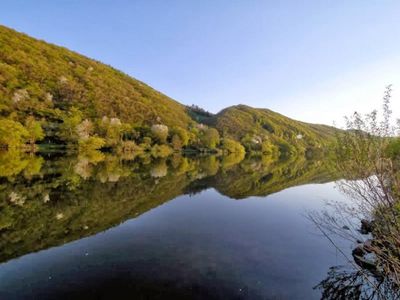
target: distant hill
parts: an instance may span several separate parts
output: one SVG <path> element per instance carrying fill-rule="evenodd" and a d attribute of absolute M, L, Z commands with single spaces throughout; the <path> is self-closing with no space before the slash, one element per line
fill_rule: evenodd
<path fill-rule="evenodd" d="M 277 145 L 283 145 L 287 143 L 301 148 L 316 147 L 321 147 L 332 141 L 338 131 L 335 127 L 325 125 L 313 124 L 297 121 L 275 112 L 268 109 L 254 108 L 244 105 L 238 105 L 225 108 L 207 121 L 219 131 L 240 141 L 246 139 L 254 139 L 258 141 L 268 140 Z"/>
<path fill-rule="evenodd" d="M 62 47 L 56 46 L 33 38 L 0 25 L 0 120 L 5 128 L 0 146 L 18 134 L 17 140 L 23 140 L 26 144 L 28 134 L 23 127 L 28 127 L 31 143 L 43 140 L 35 122 L 39 122 L 44 129 L 45 142 L 62 143 L 77 143 L 90 137 L 102 138 L 91 140 L 85 144 L 95 148 L 115 146 L 122 141 L 129 141 L 148 149 L 157 144 L 165 144 L 175 149 L 189 147 L 193 149 L 207 149 L 223 148 L 223 139 L 228 137 L 242 143 L 248 151 L 291 152 L 301 152 L 311 148 L 321 148 L 329 145 L 337 129 L 329 126 L 304 123 L 291 119 L 267 109 L 258 109 L 243 105 L 229 107 L 216 114 L 210 113 L 195 105 L 188 107 L 181 104 L 143 83 L 111 67 Z M 4 134 L 11 131 L 16 133 L 4 138 Z M 213 127 L 218 130 L 220 136 L 208 128 Z M 231 149 L 241 149 L 230 142 Z M 150 131 L 151 125 L 159 126 Z M 121 126 L 115 131 L 116 125 Z M 31 119 L 27 122 L 28 115 Z"/>

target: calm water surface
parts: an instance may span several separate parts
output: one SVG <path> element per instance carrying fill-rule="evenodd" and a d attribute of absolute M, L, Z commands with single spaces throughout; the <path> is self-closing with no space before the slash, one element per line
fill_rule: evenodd
<path fill-rule="evenodd" d="M 177 157 L 148 162 L 139 157 L 127 162 L 109 155 L 100 158 L 63 156 L 55 158 L 20 156 L 18 161 L 25 166 L 14 172 L 3 166 L 0 196 L 1 206 L 1 230 L 0 299 L 74 299 L 78 298 L 181 299 L 321 299 L 321 290 L 312 288 L 326 278 L 329 267 L 347 264 L 344 259 L 306 217 L 307 211 L 323 209 L 325 200 L 343 200 L 343 196 L 334 188 L 333 177 L 322 161 L 292 160 L 278 163 L 230 158 L 227 162 L 220 158 L 208 157 L 196 159 Z M 344 251 L 351 252 L 351 245 L 339 240 Z M 33 170 L 26 169 L 32 164 L 41 165 Z"/>

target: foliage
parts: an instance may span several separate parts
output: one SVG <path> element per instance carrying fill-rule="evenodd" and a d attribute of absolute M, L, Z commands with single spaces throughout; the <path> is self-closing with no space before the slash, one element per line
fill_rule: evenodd
<path fill-rule="evenodd" d="M 123 141 L 121 144 L 119 149 L 123 152 L 139 152 L 143 150 L 133 141 Z"/>
<path fill-rule="evenodd" d="M 365 219 L 374 221 L 375 226 L 373 232 L 375 246 L 373 251 L 383 272 L 400 287 L 400 239 L 400 212 L 397 208 L 400 202 L 400 187 L 399 162 L 396 156 L 397 146 L 397 141 L 390 138 L 399 135 L 399 128 L 391 125 L 391 112 L 390 108 L 391 86 L 387 86 L 384 98 L 382 119 L 379 123 L 376 110 L 364 117 L 355 112 L 352 118 L 347 119 L 348 132 L 339 137 L 338 148 L 338 168 L 350 178 L 360 178 L 360 180 L 344 182 L 339 186 L 357 202 L 358 209 Z"/>
<path fill-rule="evenodd" d="M 151 150 L 151 155 L 156 158 L 163 158 L 168 156 L 172 154 L 173 151 L 169 146 L 165 145 L 159 145 L 157 144 L 153 146 Z"/>
<path fill-rule="evenodd" d="M 245 153 L 245 148 L 238 142 L 232 139 L 228 138 L 223 138 L 221 144 L 221 149 L 229 153 Z"/>
<path fill-rule="evenodd" d="M 26 140 L 29 136 L 29 132 L 24 127 L 21 123 L 8 119 L 0 118 L 0 147 L 16 148 L 22 145 Z"/>
<path fill-rule="evenodd" d="M 28 155 L 20 152 L 14 153 L 8 151 L 0 154 L 0 183 L 0 261 L 2 262 L 18 256 L 59 245 L 101 232 L 129 219 L 134 218 L 182 194 L 195 192 L 205 188 L 216 188 L 218 192 L 238 199 L 254 195 L 266 195 L 294 185 L 315 182 L 322 182 L 336 178 L 326 173 L 325 164 L 305 160 L 303 156 L 287 161 L 267 165 L 258 159 L 240 160 L 240 155 L 235 154 L 229 157 L 211 155 L 198 157 L 183 157 L 177 153 L 170 157 L 153 159 L 147 155 L 139 156 L 134 160 L 124 161 L 118 156 L 97 151 L 81 152 L 77 155 L 56 155 L 45 160 L 36 155 Z"/>
<path fill-rule="evenodd" d="M 172 136 L 171 141 L 172 147 L 177 150 L 187 146 L 189 142 L 189 135 L 187 131 L 179 127 L 174 127 L 173 129 L 172 127 L 171 134 Z"/>
<path fill-rule="evenodd" d="M 398 290 L 394 289 L 390 282 L 381 277 L 375 277 L 368 274 L 363 270 L 357 269 L 348 270 L 341 266 L 336 266 L 329 269 L 327 277 L 317 285 L 314 289 L 318 289 L 322 291 L 321 300 L 353 299 L 375 299 L 379 300 L 396 299 L 400 298 L 400 293 Z"/>
<path fill-rule="evenodd" d="M 36 121 L 34 117 L 32 116 L 28 116 L 25 122 L 25 127 L 28 133 L 28 139 L 29 143 L 33 144 L 37 141 L 39 141 L 43 139 L 44 137 L 44 133 L 42 128 L 40 122 Z"/>
<path fill-rule="evenodd" d="M 188 113 L 191 117 L 191 118 L 197 122 L 201 123 L 205 123 L 209 121 L 213 115 L 213 114 L 196 105 L 187 106 L 187 108 Z"/>
<path fill-rule="evenodd" d="M 168 128 L 166 125 L 160 124 L 155 124 L 151 126 L 151 131 L 156 141 L 157 141 L 162 144 L 166 143 L 168 135 Z"/>
<path fill-rule="evenodd" d="M 306 149 L 326 147 L 336 130 L 331 127 L 298 122 L 268 110 L 251 108 L 243 105 L 228 108 L 215 115 L 195 105 L 188 107 L 184 106 L 137 80 L 111 67 L 63 48 L 40 41 L 0 25 L 0 113 L 6 119 L 11 121 L 7 124 L 16 128 L 15 138 L 9 139 L 10 133 L 0 137 L 2 143 L 7 140 L 16 145 L 43 140 L 47 143 L 58 144 L 62 143 L 72 147 L 85 144 L 80 141 L 95 136 L 105 139 L 104 149 L 121 149 L 121 145 L 128 141 L 136 144 L 144 151 L 150 152 L 155 144 L 171 146 L 176 151 L 182 149 L 189 150 L 217 152 L 220 136 L 242 142 L 248 152 L 257 151 L 275 154 L 277 146 L 283 155 L 292 155 L 297 152 L 305 153 Z M 25 124 L 28 136 L 23 131 L 17 124 Z M 269 141 L 271 145 L 262 145 L 264 141 Z"/>
<path fill-rule="evenodd" d="M 201 137 L 201 141 L 204 146 L 210 149 L 215 149 L 219 143 L 220 138 L 219 133 L 215 128 L 206 128 L 203 132 L 202 136 Z"/>
<path fill-rule="evenodd" d="M 261 148 L 261 152 L 264 154 L 270 155 L 274 155 L 278 153 L 279 153 L 279 148 L 271 142 L 268 140 L 266 140 L 262 142 Z"/>
<path fill-rule="evenodd" d="M 127 134 L 131 129 L 131 125 L 121 122 L 119 118 L 108 118 L 107 116 L 103 116 L 103 117 L 99 123 L 99 127 L 98 131 L 100 136 L 104 138 L 107 146 L 112 147 L 116 146 L 122 142 L 124 134 Z"/>
<path fill-rule="evenodd" d="M 236 165 L 242 161 L 245 157 L 245 152 L 243 151 L 235 151 L 237 152 L 232 152 L 227 155 L 222 156 L 221 163 L 221 167 L 226 170 Z"/>
<path fill-rule="evenodd" d="M 102 138 L 95 136 L 91 136 L 93 137 L 88 137 L 84 139 L 79 140 L 79 151 L 82 152 L 86 152 L 88 151 L 101 149 L 105 144 L 105 140 Z"/>
<path fill-rule="evenodd" d="M 8 177 L 10 178 L 17 175 L 30 166 L 31 166 L 27 174 L 31 175 L 39 173 L 42 162 L 42 160 L 35 156 L 29 156 L 19 151 L 14 148 L 14 149 L 6 151 L 0 151 L 0 177 Z M 33 169 L 32 166 L 36 166 Z"/>
<path fill-rule="evenodd" d="M 258 109 L 243 105 L 238 105 L 226 108 L 213 117 L 209 124 L 214 126 L 218 131 L 223 133 L 236 140 L 240 140 L 245 147 L 247 151 L 261 151 L 261 144 L 266 140 L 277 147 L 282 151 L 289 153 L 298 152 L 305 152 L 305 148 L 329 148 L 334 141 L 335 135 L 339 130 L 333 127 L 306 123 L 294 120 L 267 109 Z M 287 145 L 293 146 L 289 149 Z"/>
<path fill-rule="evenodd" d="M 82 113 L 77 108 L 73 107 L 72 108 L 64 113 L 61 118 L 62 122 L 59 129 L 59 135 L 61 139 L 68 143 L 70 142 L 75 143 L 77 142 L 79 137 L 77 132 L 76 131 L 77 126 L 81 123 L 82 119 Z"/>
<path fill-rule="evenodd" d="M 94 128 L 93 124 L 90 120 L 86 119 L 77 125 L 76 130 L 79 140 L 84 140 L 88 139 L 93 132 Z"/>
<path fill-rule="evenodd" d="M 382 282 L 382 279 L 390 285 L 394 291 L 398 291 L 400 286 L 400 174 L 400 162 L 397 153 L 398 148 L 399 128 L 392 123 L 390 107 L 391 86 L 387 86 L 383 100 L 383 113 L 380 121 L 376 110 L 365 116 L 355 113 L 347 121 L 347 130 L 339 134 L 337 138 L 336 161 L 336 168 L 347 180 L 338 182 L 339 188 L 350 197 L 350 201 L 346 203 L 332 203 L 333 213 L 326 212 L 311 214 L 311 219 L 325 235 L 334 234 L 358 243 L 362 242 L 365 238 L 364 234 L 371 232 L 371 240 L 361 243 L 353 252 L 354 261 L 362 269 L 366 269 Z M 371 253 L 368 264 L 364 263 L 366 253 Z M 358 230 L 360 223 L 364 229 Z"/>
<path fill-rule="evenodd" d="M 400 159 L 400 138 L 391 138 L 387 146 L 386 151 L 386 155 L 390 157 L 392 159 Z"/>
<path fill-rule="evenodd" d="M 36 115 L 48 117 L 56 117 L 58 110 L 64 111 L 73 106 L 81 110 L 83 118 L 90 118 L 106 116 L 120 118 L 121 122 L 139 125 L 159 123 L 161 121 L 168 126 L 178 126 L 185 128 L 192 122 L 186 111 L 185 107 L 143 83 L 130 77 L 115 69 L 66 49 L 37 40 L 0 25 L 0 105 L 7 111 L 19 110 L 21 122 L 25 115 L 32 112 Z"/>

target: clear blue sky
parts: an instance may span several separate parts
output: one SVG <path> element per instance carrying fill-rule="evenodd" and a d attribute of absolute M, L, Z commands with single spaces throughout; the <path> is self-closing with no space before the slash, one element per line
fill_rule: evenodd
<path fill-rule="evenodd" d="M 368 111 L 380 106 L 380 99 L 386 84 L 394 83 L 394 111 L 400 113 L 400 44 L 400 1 L 371 0 L 279 1 L 225 0 L 178 1 L 79 0 L 1 0 L 0 23 L 38 38 L 64 46 L 113 66 L 148 84 L 175 99 L 186 104 L 197 104 L 214 113 L 227 106 L 241 103 L 257 107 L 266 107 L 300 120 L 330 124 L 355 110 Z"/>

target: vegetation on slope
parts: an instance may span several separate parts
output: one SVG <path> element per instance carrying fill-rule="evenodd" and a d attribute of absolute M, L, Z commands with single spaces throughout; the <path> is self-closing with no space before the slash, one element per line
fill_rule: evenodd
<path fill-rule="evenodd" d="M 355 295 L 363 299 L 400 299 L 400 145 L 400 121 L 395 122 L 392 118 L 390 103 L 392 89 L 390 84 L 384 92 L 382 116 L 375 110 L 365 116 L 356 112 L 352 116 L 347 118 L 347 131 L 338 136 L 335 160 L 336 169 L 346 178 L 352 179 L 337 182 L 338 188 L 348 196 L 348 200 L 342 203 L 338 202 L 327 202 L 327 208 L 321 211 L 310 212 L 308 216 L 320 230 L 333 244 L 338 237 L 347 239 L 353 243 L 354 247 L 352 253 L 354 261 L 355 271 L 361 271 L 365 282 L 356 281 L 357 273 L 349 274 L 331 269 L 327 278 L 317 286 L 324 291 L 323 299 L 337 299 L 337 295 Z M 339 245 L 334 245 L 342 252 Z"/>
<path fill-rule="evenodd" d="M 328 146 L 333 141 L 338 129 L 329 126 L 323 125 L 310 124 L 294 120 L 267 109 L 258 109 L 243 105 L 237 105 L 225 109 L 213 117 L 210 123 L 226 136 L 230 136 L 239 141 L 245 146 L 247 150 L 266 152 L 275 152 L 278 150 L 282 153 L 303 152 Z"/>
<path fill-rule="evenodd" d="M 112 149 L 118 152 L 150 152 L 157 156 L 166 156 L 174 151 L 185 149 L 200 151 L 223 151 L 228 153 L 245 151 L 238 142 L 244 146 L 246 151 L 256 151 L 275 156 L 321 148 L 327 145 L 335 130 L 328 126 L 314 125 L 295 121 L 265 109 L 256 109 L 241 105 L 228 108 L 214 115 L 196 106 L 186 107 L 162 94 L 143 83 L 111 67 L 63 48 L 40 41 L 0 25 L 0 148 L 26 148 L 34 151 L 36 143 L 63 145 L 80 148 L 81 152 L 99 149 L 108 150 Z"/>
<path fill-rule="evenodd" d="M 138 125 L 150 125 L 161 122 L 169 126 L 180 126 L 186 128 L 190 122 L 184 106 L 139 81 L 132 78 L 115 69 L 66 49 L 37 40 L 0 25 L 0 92 L 1 106 L 4 113 L 16 112 L 21 119 L 32 112 L 38 117 L 59 118 L 61 111 L 65 111 L 74 106 L 83 113 L 83 118 L 96 118 L 106 116 L 111 118 L 118 117 L 121 121 Z"/>

